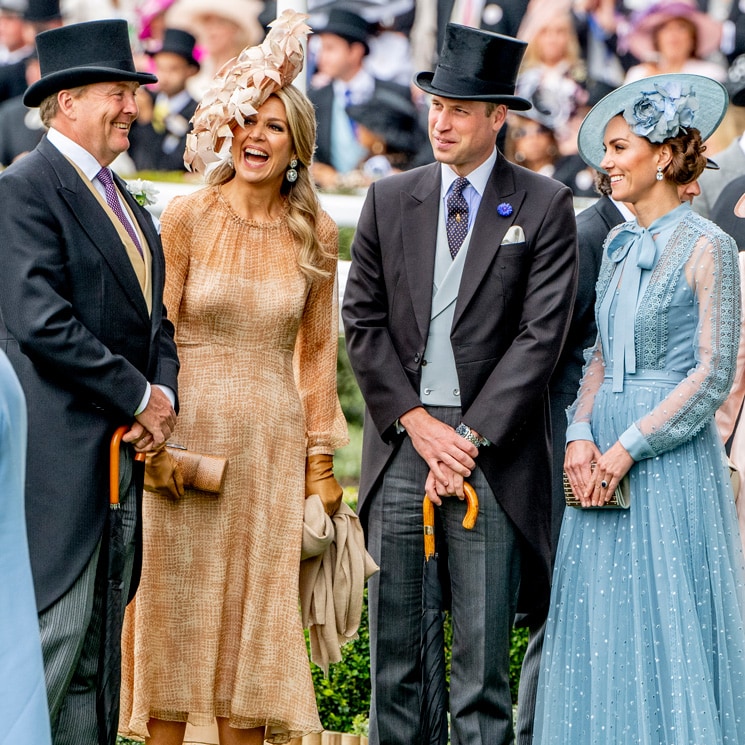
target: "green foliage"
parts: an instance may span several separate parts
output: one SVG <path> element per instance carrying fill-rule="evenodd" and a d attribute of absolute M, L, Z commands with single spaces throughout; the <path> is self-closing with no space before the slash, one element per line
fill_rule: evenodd
<path fill-rule="evenodd" d="M 330 666 L 328 677 L 324 676 L 323 672 L 318 666 L 312 665 L 312 674 L 321 722 L 325 728 L 332 731 L 363 734 L 362 729 L 366 728 L 370 697 L 369 660 L 369 640 L 366 591 L 359 631 L 359 638 L 342 647 L 342 661 Z"/>
<path fill-rule="evenodd" d="M 339 258 L 342 260 L 350 260 L 351 256 L 350 249 L 355 230 L 355 227 L 345 226 L 339 226 Z"/>
<path fill-rule="evenodd" d="M 529 632 L 527 628 L 513 628 L 511 637 L 510 664 L 509 678 L 513 704 L 517 703 L 518 697 L 518 686 L 522 663 L 528 641 Z"/>
<path fill-rule="evenodd" d="M 337 366 L 337 390 L 342 409 L 348 423 L 362 427 L 364 414 L 364 402 L 349 361 L 345 345 L 344 338 L 340 336 L 338 343 Z"/>

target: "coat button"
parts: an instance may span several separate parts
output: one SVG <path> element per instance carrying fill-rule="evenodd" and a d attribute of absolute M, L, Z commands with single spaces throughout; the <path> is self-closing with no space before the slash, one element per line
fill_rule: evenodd
<path fill-rule="evenodd" d="M 422 362 L 422 366 L 426 366 L 428 364 L 426 359 L 423 359 Z"/>
<path fill-rule="evenodd" d="M 453 395 L 456 396 L 460 396 L 460 390 L 457 388 L 453 390 Z"/>
<path fill-rule="evenodd" d="M 420 353 L 416 352 L 414 356 L 414 360 L 417 364 L 420 361 L 421 357 Z"/>
<path fill-rule="evenodd" d="M 424 392 L 424 395 L 430 395 L 432 391 L 433 390 L 429 388 L 425 388 L 423 392 Z"/>

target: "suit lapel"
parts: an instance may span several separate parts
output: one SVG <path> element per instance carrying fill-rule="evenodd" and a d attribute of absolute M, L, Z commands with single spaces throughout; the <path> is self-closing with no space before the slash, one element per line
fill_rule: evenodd
<path fill-rule="evenodd" d="M 408 282 L 416 320 L 422 338 L 426 340 L 428 332 L 431 310 L 440 190 L 440 165 L 436 163 L 424 169 L 422 178 L 411 193 L 400 192 L 400 203 L 402 218 L 402 247 Z"/>
<path fill-rule="evenodd" d="M 500 245 L 508 230 L 515 222 L 525 196 L 525 191 L 515 191 L 513 174 L 502 155 L 498 153 L 498 159 L 487 185 L 475 221 L 466 259 L 454 316 L 453 326 L 455 326 L 475 294 L 478 287 L 498 254 Z M 498 214 L 497 206 L 505 202 L 512 207 L 511 215 L 503 217 Z"/>
<path fill-rule="evenodd" d="M 69 205 L 72 214 L 95 246 L 101 253 L 118 281 L 143 319 L 149 324 L 150 319 L 138 280 L 116 230 L 78 175 L 73 167 L 54 146 L 43 140 L 38 146 L 40 151 L 47 159 L 59 178 L 61 195 Z M 149 242 L 151 233 L 146 233 Z M 155 272 L 152 278 L 155 282 Z"/>
<path fill-rule="evenodd" d="M 151 261 L 151 290 L 152 294 L 151 303 L 152 334 L 155 334 L 160 325 L 162 301 L 162 294 L 159 289 L 164 286 L 165 274 L 165 263 L 163 254 L 159 249 L 160 239 L 151 216 L 146 210 L 139 205 L 134 197 L 128 190 L 124 181 L 116 173 L 112 172 L 120 192 L 129 206 L 132 213 L 135 217 L 150 249 Z"/>

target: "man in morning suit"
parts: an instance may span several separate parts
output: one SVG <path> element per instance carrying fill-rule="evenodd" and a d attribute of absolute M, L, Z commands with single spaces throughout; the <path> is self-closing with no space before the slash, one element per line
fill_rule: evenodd
<path fill-rule="evenodd" d="M 507 162 L 494 143 L 510 108 L 526 110 L 531 104 L 513 94 L 525 44 L 516 39 L 450 23 L 436 70 L 417 74 L 413 82 L 432 96 L 428 124 L 436 163 L 377 181 L 368 191 L 353 244 L 351 268 L 345 292 L 343 315 L 349 356 L 366 403 L 359 509 L 370 552 L 382 569 L 369 584 L 372 685 L 370 745 L 420 744 L 420 628 L 423 566 L 422 501 L 425 494 L 435 504 L 437 540 L 445 594 L 450 596 L 454 632 L 450 686 L 451 743 L 497 745 L 513 742 L 512 711 L 508 681 L 510 630 L 515 612 L 538 613 L 546 607 L 549 595 L 551 485 L 548 383 L 560 353 L 572 309 L 577 280 L 577 246 L 571 191 L 564 185 Z M 462 528 L 464 477 L 479 495 L 480 511 L 473 531 Z"/>
<path fill-rule="evenodd" d="M 345 111 L 349 106 L 367 103 L 379 92 L 386 91 L 411 102 L 410 89 L 395 82 L 375 78 L 364 66 L 364 60 L 369 52 L 369 39 L 372 33 L 372 26 L 364 18 L 353 12 L 340 7 L 332 7 L 326 25 L 314 31 L 320 41 L 317 63 L 319 73 L 330 79 L 323 87 L 308 90 L 308 95 L 316 110 L 317 126 L 317 146 L 312 167 L 314 180 L 321 187 L 332 188 L 342 183 L 342 177 L 356 169 L 362 159 L 370 155 L 358 138 L 358 127 Z"/>
<path fill-rule="evenodd" d="M 182 29 L 166 28 L 161 48 L 152 55 L 158 80 L 157 92 L 152 93 L 143 87 L 138 93 L 140 104 L 144 103 L 148 111 L 147 121 L 141 116 L 131 129 L 129 154 L 139 171 L 185 171 L 184 157 L 187 135 L 191 128 L 190 121 L 197 107 L 197 101 L 192 98 L 187 88 L 187 81 L 199 72 L 200 66 L 194 55 L 195 37 Z"/>
<path fill-rule="evenodd" d="M 28 451 L 26 489 L 26 515 L 54 745 L 103 745 L 95 708 L 106 573 L 100 571 L 99 558 L 109 510 L 109 441 L 117 426 L 128 426 L 121 455 L 121 511 L 127 560 L 123 585 L 125 598 L 137 585 L 138 501 L 142 486 L 142 471 L 133 467 L 133 452 L 156 448 L 168 438 L 175 423 L 178 363 L 171 325 L 163 308 L 164 257 L 152 218 L 107 166 L 128 147 L 128 132 L 137 114 L 135 91 L 139 84 L 156 82 L 155 76 L 135 72 L 125 20 L 107 20 L 70 25 L 41 33 L 36 39 L 42 77 L 28 88 L 23 99 L 28 107 L 38 106 L 49 131 L 36 148 L 0 174 L 0 233 L 0 302 L 2 342 L 23 386 L 28 404 Z"/>

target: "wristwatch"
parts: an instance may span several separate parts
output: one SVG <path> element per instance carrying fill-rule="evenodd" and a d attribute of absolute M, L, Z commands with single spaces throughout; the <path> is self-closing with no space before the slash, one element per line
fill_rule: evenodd
<path fill-rule="evenodd" d="M 460 423 L 455 430 L 456 434 L 461 436 L 479 448 L 489 443 L 485 438 L 476 435 L 470 427 L 464 423 Z"/>

